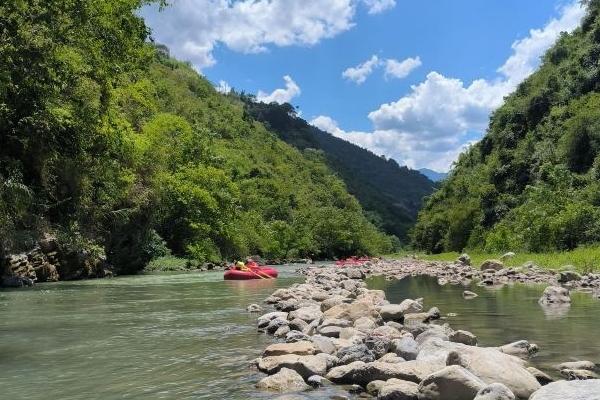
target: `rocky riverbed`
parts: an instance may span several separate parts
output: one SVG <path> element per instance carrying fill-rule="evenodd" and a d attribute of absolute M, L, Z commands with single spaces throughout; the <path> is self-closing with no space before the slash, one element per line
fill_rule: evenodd
<path fill-rule="evenodd" d="M 531 366 L 527 359 L 538 350 L 536 345 L 523 340 L 497 347 L 479 347 L 475 333 L 453 328 L 440 320 L 441 314 L 437 306 L 425 311 L 422 299 L 405 299 L 398 304 L 390 304 L 382 290 L 367 290 L 365 278 L 376 275 L 398 280 L 413 275 L 432 275 L 442 284 L 465 284 L 474 280 L 485 286 L 509 284 L 515 282 L 549 284 L 539 303 L 545 307 L 562 307 L 570 302 L 569 290 L 595 291 L 600 285 L 600 278 L 594 274 L 581 275 L 568 270 L 555 274 L 532 265 L 507 269 L 499 260 L 489 260 L 478 268 L 472 268 L 466 255 L 455 263 L 425 262 L 411 259 L 392 261 L 380 261 L 353 268 L 313 267 L 304 270 L 306 282 L 276 291 L 264 301 L 276 310 L 258 317 L 258 329 L 280 340 L 265 349 L 262 357 L 256 360 L 256 367 L 268 375 L 256 385 L 261 389 L 285 394 L 281 398 L 292 399 L 289 393 L 300 392 L 324 385 L 344 385 L 349 395 L 369 398 L 419 400 L 497 400 L 523 399 L 540 400 L 600 399 L 600 386 L 595 363 L 588 361 L 569 362 L 556 366 L 564 379 L 554 382 L 551 377 Z M 251 305 L 248 310 L 255 313 L 263 308 L 259 305 Z M 464 292 L 465 302 L 474 297 L 474 293 Z"/>

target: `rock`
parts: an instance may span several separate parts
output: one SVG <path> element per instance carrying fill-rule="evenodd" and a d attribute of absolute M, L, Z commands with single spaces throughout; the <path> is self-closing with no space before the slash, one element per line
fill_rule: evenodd
<path fill-rule="evenodd" d="M 476 396 L 478 392 L 486 386 L 482 380 L 463 367 L 455 365 L 450 365 L 426 377 L 419 385 L 419 400 L 467 400 L 472 399 Z"/>
<path fill-rule="evenodd" d="M 270 334 L 274 334 L 277 330 L 283 326 L 287 326 L 289 322 L 285 319 L 281 318 L 276 318 L 272 320 L 271 320 L 265 329 L 266 332 Z"/>
<path fill-rule="evenodd" d="M 593 380 L 569 381 L 557 381 L 544 386 L 532 395 L 529 400 L 600 400 L 600 379 L 595 379 Z"/>
<path fill-rule="evenodd" d="M 471 264 L 471 260 L 470 256 L 466 253 L 462 253 L 458 258 L 458 262 L 459 262 L 464 265 L 470 266 Z"/>
<path fill-rule="evenodd" d="M 297 372 L 305 379 L 313 375 L 320 375 L 324 376 L 327 370 L 327 360 L 316 355 L 310 355 L 302 356 L 290 354 L 286 355 L 265 357 L 259 360 L 258 369 L 271 375 L 277 372 L 283 368 L 288 368 Z"/>
<path fill-rule="evenodd" d="M 492 383 L 479 391 L 476 396 L 474 400 L 515 400 L 515 396 L 505 385 L 498 383 Z"/>
<path fill-rule="evenodd" d="M 259 317 L 257 321 L 257 324 L 259 329 L 266 328 L 272 320 L 278 318 L 282 319 L 287 320 L 288 313 L 286 312 L 270 312 Z"/>
<path fill-rule="evenodd" d="M 567 362 L 559 364 L 557 367 L 558 370 L 570 369 L 579 370 L 588 370 L 592 371 L 596 369 L 596 364 L 590 361 L 574 361 L 572 362 Z"/>
<path fill-rule="evenodd" d="M 468 368 L 468 362 L 462 357 L 461 356 L 459 352 L 455 351 L 450 351 L 447 357 L 445 362 L 446 366 L 455 365 L 461 366 L 465 368 Z"/>
<path fill-rule="evenodd" d="M 354 321 L 354 328 L 362 332 L 368 332 L 373 330 L 378 327 L 377 326 L 376 322 L 371 318 L 367 317 L 362 317 Z"/>
<path fill-rule="evenodd" d="M 377 362 L 366 363 L 361 361 L 357 361 L 347 365 L 339 366 L 334 368 L 329 371 L 326 377 L 333 382 L 342 384 L 355 383 L 363 386 L 374 380 L 388 380 L 394 378 L 411 381 L 417 383 L 435 371 L 435 366 L 427 362 L 413 361 L 409 361 L 402 363 L 389 363 Z"/>
<path fill-rule="evenodd" d="M 530 344 L 527 340 L 521 340 L 520 341 L 514 342 L 500 347 L 499 350 L 504 353 L 522 358 L 527 358 L 538 351 L 538 347 L 534 344 Z"/>
<path fill-rule="evenodd" d="M 299 308 L 299 301 L 296 299 L 289 299 L 287 300 L 279 301 L 275 304 L 275 308 L 278 310 L 288 312 L 296 310 Z"/>
<path fill-rule="evenodd" d="M 373 304 L 365 301 L 356 301 L 350 304 L 345 303 L 336 305 L 323 313 L 323 318 L 328 318 L 345 319 L 353 322 L 362 317 L 368 317 L 379 321 L 380 316 Z"/>
<path fill-rule="evenodd" d="M 340 332 L 339 340 L 340 339 L 349 340 L 353 341 L 358 339 L 356 338 L 361 338 L 365 337 L 366 334 L 354 328 L 342 328 Z M 362 342 L 362 338 L 360 341 Z"/>
<path fill-rule="evenodd" d="M 327 326 L 323 327 L 318 327 L 317 332 L 321 335 L 327 337 L 334 338 L 338 338 L 340 337 L 340 333 L 343 328 L 342 328 L 338 326 Z"/>
<path fill-rule="evenodd" d="M 504 254 L 500 257 L 500 260 L 505 261 L 512 258 L 516 256 L 517 255 L 513 252 L 508 252 Z"/>
<path fill-rule="evenodd" d="M 599 377 L 595 372 L 585 369 L 561 369 L 560 373 L 568 380 L 581 380 L 594 379 L 598 379 Z"/>
<path fill-rule="evenodd" d="M 396 379 L 390 379 L 381 387 L 378 393 L 378 400 L 418 400 L 418 395 L 419 385 L 413 382 Z"/>
<path fill-rule="evenodd" d="M 385 386 L 387 382 L 382 380 L 376 380 L 369 382 L 366 386 L 366 392 L 374 396 L 377 396 L 380 390 Z"/>
<path fill-rule="evenodd" d="M 280 326 L 273 334 L 275 337 L 282 338 L 286 337 L 289 332 L 291 331 L 290 327 L 287 325 L 282 325 L 284 326 Z"/>
<path fill-rule="evenodd" d="M 390 304 L 388 305 L 384 305 L 380 310 L 380 314 L 384 321 L 393 321 L 404 322 L 404 311 L 402 307 L 398 304 Z"/>
<path fill-rule="evenodd" d="M 320 323 L 318 328 L 322 328 L 332 326 L 343 328 L 349 327 L 353 326 L 353 323 L 345 319 L 338 319 L 329 318 L 325 319 Z"/>
<path fill-rule="evenodd" d="M 305 321 L 309 323 L 313 321 L 321 318 L 323 314 L 319 306 L 310 306 L 308 307 L 302 307 L 289 313 L 289 319 L 291 320 L 296 319 L 300 319 Z"/>
<path fill-rule="evenodd" d="M 380 336 L 389 338 L 391 340 L 395 339 L 399 339 L 403 337 L 403 334 L 397 329 L 391 326 L 385 325 L 383 326 L 377 327 L 377 328 L 373 330 L 371 334 L 374 336 Z"/>
<path fill-rule="evenodd" d="M 342 365 L 349 364 L 356 361 L 369 362 L 375 361 L 375 355 L 366 345 L 362 344 L 355 345 L 343 348 L 338 351 L 337 356 L 339 360 L 339 364 Z"/>
<path fill-rule="evenodd" d="M 323 301 L 320 306 L 321 311 L 324 312 L 328 310 L 337 305 L 345 303 L 347 299 L 344 297 L 337 295 L 329 298 Z"/>
<path fill-rule="evenodd" d="M 37 278 L 37 282 L 57 282 L 60 277 L 57 269 L 55 265 L 50 264 L 46 262 L 38 266 L 33 267 Z"/>
<path fill-rule="evenodd" d="M 331 338 L 319 335 L 315 335 L 309 338 L 312 341 L 313 345 L 318 353 L 333 354 L 336 352 L 336 348 Z"/>
<path fill-rule="evenodd" d="M 463 298 L 468 299 L 472 299 L 478 297 L 478 294 L 471 291 L 465 290 L 463 293 Z"/>
<path fill-rule="evenodd" d="M 267 347 L 263 353 L 263 357 L 276 356 L 288 354 L 305 355 L 312 355 L 316 353 L 316 350 L 312 342 L 308 341 L 298 341 L 300 342 L 288 343 L 279 343 L 273 344 Z"/>
<path fill-rule="evenodd" d="M 426 341 L 419 346 L 419 353 L 416 361 L 428 362 L 434 366 L 442 367 L 446 364 L 450 352 L 455 351 L 460 355 L 460 363 L 475 375 L 487 384 L 496 383 L 501 383 L 505 385 L 519 398 L 527 398 L 541 386 L 536 379 L 526 368 L 525 362 L 519 358 L 502 352 L 495 348 L 485 348 L 444 341 L 434 337 Z"/>
<path fill-rule="evenodd" d="M 360 280 L 365 278 L 365 274 L 359 269 L 353 268 L 347 268 L 345 271 L 346 276 L 350 279 L 356 279 Z"/>
<path fill-rule="evenodd" d="M 251 304 L 247 306 L 246 311 L 252 313 L 260 312 L 262 311 L 262 307 L 260 305 L 256 304 Z"/>
<path fill-rule="evenodd" d="M 408 336 L 400 339 L 393 340 L 391 350 L 396 354 L 406 360 L 415 360 L 418 354 L 417 343 L 412 337 Z"/>
<path fill-rule="evenodd" d="M 301 319 L 297 318 L 290 321 L 289 322 L 289 326 L 291 330 L 294 330 L 302 332 L 303 330 L 307 328 L 308 324 L 307 322 Z"/>
<path fill-rule="evenodd" d="M 532 367 L 527 367 L 526 369 L 532 374 L 541 385 L 545 385 L 554 381 L 549 375 L 543 372 L 536 368 Z"/>
<path fill-rule="evenodd" d="M 307 383 L 314 388 L 322 387 L 330 384 L 332 383 L 322 376 L 318 375 L 313 375 L 307 379 Z"/>
<path fill-rule="evenodd" d="M 556 278 L 559 283 L 567 283 L 573 281 L 580 281 L 582 278 L 580 274 L 576 272 L 568 270 L 566 271 L 562 271 L 558 273 Z"/>
<path fill-rule="evenodd" d="M 278 372 L 271 376 L 264 378 L 256 384 L 257 388 L 265 390 L 281 392 L 293 392 L 306 390 L 311 388 L 304 382 L 304 380 L 301 375 L 295 371 L 287 368 L 283 368 Z"/>
<path fill-rule="evenodd" d="M 309 340 L 311 339 L 311 337 L 299 331 L 291 330 L 286 336 L 286 342 L 289 343 L 293 343 L 293 342 Z"/>
<path fill-rule="evenodd" d="M 504 264 L 499 260 L 490 259 L 483 262 L 480 267 L 480 270 L 484 271 L 487 270 L 491 270 L 498 271 L 503 269 L 504 268 Z"/>
<path fill-rule="evenodd" d="M 381 357 L 377 360 L 378 362 L 395 363 L 405 362 L 406 360 L 394 353 L 388 353 Z"/>
<path fill-rule="evenodd" d="M 546 287 L 539 301 L 540 304 L 545 305 L 563 304 L 570 303 L 571 301 L 568 289 L 562 287 L 556 286 L 550 286 Z"/>
<path fill-rule="evenodd" d="M 452 332 L 449 336 L 450 341 L 452 342 L 466 344 L 464 345 L 476 346 L 477 344 L 477 337 L 473 334 L 470 332 L 462 330 L 457 330 L 459 331 Z"/>
<path fill-rule="evenodd" d="M 364 342 L 367 347 L 375 353 L 375 358 L 379 358 L 386 354 L 386 353 L 390 352 L 392 345 L 392 339 L 388 337 L 384 336 L 378 336 L 372 335 L 365 338 Z"/>

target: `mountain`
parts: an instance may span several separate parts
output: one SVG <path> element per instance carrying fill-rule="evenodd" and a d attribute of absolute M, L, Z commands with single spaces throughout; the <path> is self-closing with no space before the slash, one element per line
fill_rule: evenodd
<path fill-rule="evenodd" d="M 490 251 L 544 251 L 573 249 L 578 246 L 599 243 L 600 237 L 600 0 L 584 1 L 588 11 L 579 28 L 570 34 L 562 33 L 556 44 L 544 55 L 540 69 L 523 82 L 492 115 L 487 133 L 481 141 L 461 156 L 451 174 L 429 199 L 419 216 L 412 236 L 415 247 L 431 252 L 458 251 L 468 247 Z"/>
<path fill-rule="evenodd" d="M 438 182 L 444 180 L 448 175 L 448 173 L 445 173 L 436 171 L 426 168 L 422 168 L 418 170 L 418 171 L 434 182 Z"/>
<path fill-rule="evenodd" d="M 329 166 L 345 183 L 350 193 L 354 195 L 369 214 L 373 222 L 389 233 L 395 235 L 402 240 L 406 240 L 408 230 L 414 223 L 424 197 L 432 193 L 435 184 L 419 172 L 397 164 L 394 160 L 378 156 L 369 151 L 314 127 L 298 116 L 291 105 L 274 103 L 268 104 L 256 102 L 254 98 L 242 95 L 245 104 L 246 114 L 262 122 L 270 129 L 277 133 L 282 140 L 304 152 L 317 152 L 323 156 Z"/>
<path fill-rule="evenodd" d="M 34 8 L 11 2 L 0 4 L 0 57 L 7 62 L 0 63 L 0 255 L 28 250 L 49 233 L 79 256 L 93 254 L 115 266 L 118 273 L 130 273 L 141 269 L 150 258 L 170 253 L 204 262 L 243 257 L 253 253 L 267 257 L 327 257 L 391 252 L 393 238 L 382 233 L 368 219 L 360 205 L 318 153 L 297 151 L 244 112 L 244 104 L 238 99 L 217 93 L 212 84 L 195 72 L 191 65 L 170 58 L 164 48 L 157 49 L 148 40 L 148 29 L 136 11 L 143 1 L 108 2 L 80 1 L 75 8 L 70 2 L 36 3 Z"/>

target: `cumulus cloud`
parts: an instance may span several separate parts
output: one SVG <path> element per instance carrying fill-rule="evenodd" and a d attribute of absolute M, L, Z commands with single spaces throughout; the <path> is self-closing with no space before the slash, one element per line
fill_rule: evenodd
<path fill-rule="evenodd" d="M 356 83 L 357 84 L 362 84 L 367 78 L 380 64 L 379 58 L 374 54 L 370 59 L 354 67 L 350 67 L 343 71 L 342 75 L 343 77 Z"/>
<path fill-rule="evenodd" d="M 257 53 L 267 51 L 269 46 L 313 45 L 324 39 L 333 37 L 353 27 L 357 4 L 361 3 L 367 6 L 370 14 L 381 12 L 395 6 L 395 0 L 240 0 L 236 1 L 224 0 L 178 0 L 160 13 L 149 6 L 142 10 L 142 14 L 153 31 L 154 38 L 169 47 L 175 56 L 190 60 L 199 71 L 216 63 L 213 53 L 216 47 L 222 44 L 235 51 L 246 53 Z"/>
<path fill-rule="evenodd" d="M 232 88 L 226 81 L 222 80 L 220 80 L 218 85 L 215 86 L 215 88 L 218 92 L 223 94 L 227 94 L 231 92 Z"/>
<path fill-rule="evenodd" d="M 363 2 L 368 8 L 368 14 L 377 14 L 387 10 L 395 7 L 397 1 L 393 0 L 363 0 Z"/>
<path fill-rule="evenodd" d="M 287 75 L 283 77 L 285 84 L 285 88 L 281 88 L 275 89 L 271 94 L 260 91 L 257 93 L 256 100 L 260 102 L 267 103 L 275 102 L 279 104 L 288 103 L 295 97 L 301 94 L 301 90 L 299 86 L 294 81 L 290 76 Z"/>
<path fill-rule="evenodd" d="M 377 55 L 373 55 L 370 59 L 354 67 L 350 67 L 343 71 L 342 76 L 347 79 L 359 85 L 365 82 L 368 77 L 378 68 L 383 67 L 385 68 L 385 77 L 387 78 L 391 77 L 400 79 L 408 76 L 413 70 L 422 65 L 420 57 L 410 58 L 400 61 L 393 59 L 387 59 L 381 60 Z"/>
<path fill-rule="evenodd" d="M 498 76 L 493 80 L 478 79 L 468 83 L 434 71 L 429 73 L 424 81 L 412 87 L 408 94 L 394 102 L 383 104 L 367 116 L 373 123 L 374 130 L 370 132 L 344 132 L 339 127 L 335 134 L 380 154 L 384 154 L 410 166 L 419 168 L 424 167 L 439 170 L 447 170 L 463 149 L 479 138 L 487 126 L 490 113 L 503 103 L 503 98 L 515 89 L 517 85 L 538 67 L 540 58 L 555 41 L 561 32 L 570 32 L 578 26 L 584 14 L 584 10 L 577 0 L 561 10 L 559 17 L 551 20 L 541 29 L 532 29 L 527 37 L 517 41 L 512 45 L 513 53 L 498 70 Z"/>
<path fill-rule="evenodd" d="M 423 64 L 418 56 L 414 58 L 408 58 L 402 61 L 400 61 L 393 59 L 389 59 L 385 61 L 385 77 L 387 78 L 391 77 L 401 79 L 407 77 L 411 72 Z"/>

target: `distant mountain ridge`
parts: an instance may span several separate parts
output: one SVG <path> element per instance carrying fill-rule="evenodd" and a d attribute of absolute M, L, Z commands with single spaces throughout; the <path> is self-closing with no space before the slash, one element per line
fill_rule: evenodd
<path fill-rule="evenodd" d="M 442 172 L 440 172 L 426 168 L 422 168 L 418 170 L 418 171 L 434 182 L 439 182 L 445 179 L 448 175 L 448 173 Z"/>
<path fill-rule="evenodd" d="M 356 145 L 334 136 L 315 127 L 296 115 L 295 109 L 289 104 L 280 105 L 275 103 L 268 104 L 255 102 L 253 98 L 242 96 L 249 116 L 265 124 L 268 129 L 277 133 L 280 139 L 305 152 L 321 152 L 329 165 L 344 181 L 350 193 L 355 196 L 367 212 L 374 223 L 387 232 L 395 235 L 402 240 L 406 239 L 408 229 L 413 225 L 424 198 L 432 193 L 435 187 L 435 183 L 419 172 L 397 164 L 394 160 L 381 157 Z"/>

